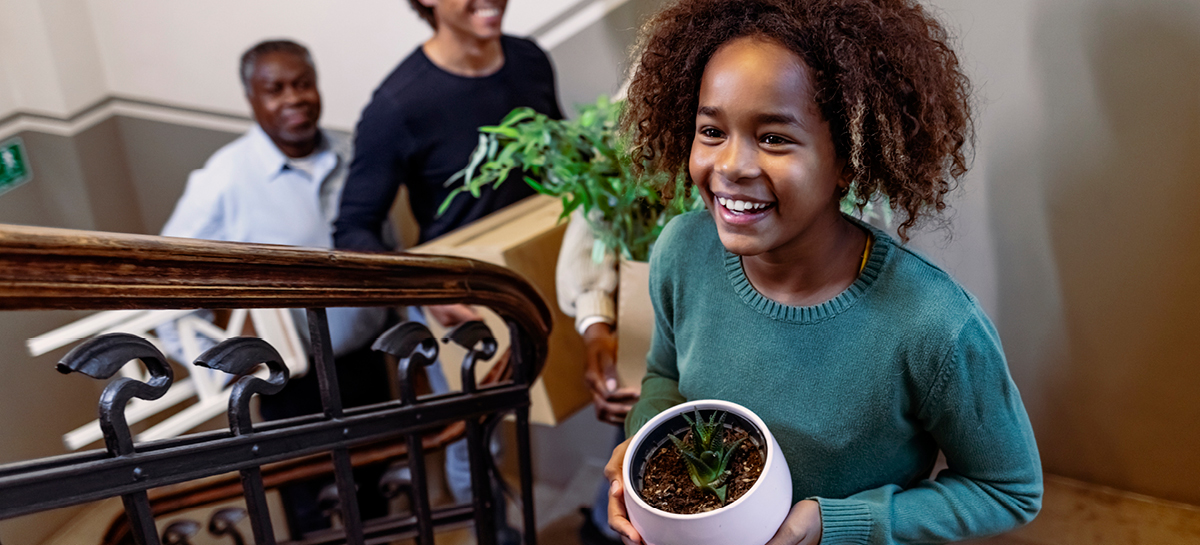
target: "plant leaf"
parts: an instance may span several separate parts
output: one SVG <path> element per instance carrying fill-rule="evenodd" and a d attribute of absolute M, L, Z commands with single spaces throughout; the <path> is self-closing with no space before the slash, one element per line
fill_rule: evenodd
<path fill-rule="evenodd" d="M 521 107 L 515 109 L 511 112 L 501 121 L 500 125 L 506 126 L 510 126 L 535 116 L 538 115 L 532 108 L 526 107 Z"/>
<path fill-rule="evenodd" d="M 563 198 L 564 215 L 577 208 L 585 210 L 589 225 L 606 251 L 631 259 L 645 261 L 662 227 L 671 217 L 703 206 L 697 191 L 690 191 L 685 173 L 639 177 L 633 174 L 634 160 L 627 151 L 628 138 L 616 130 L 625 103 L 600 96 L 594 104 L 579 106 L 579 119 L 554 120 L 529 108 L 515 108 L 499 124 L 480 128 L 480 140 L 466 167 L 447 180 L 447 188 L 463 180 L 462 187 L 457 187 L 447 196 L 448 200 L 465 191 L 478 197 L 483 186 L 497 187 L 507 180 L 513 168 L 524 171 L 523 177 L 537 192 Z M 662 198 L 663 192 L 677 195 L 672 201 Z M 448 205 L 444 201 L 438 211 L 444 211 Z"/>
<path fill-rule="evenodd" d="M 530 177 L 526 176 L 524 179 L 526 183 L 530 186 L 536 191 L 540 193 L 547 194 L 549 193 L 545 187 Z"/>
<path fill-rule="evenodd" d="M 514 128 L 503 126 L 491 126 L 487 127 L 482 127 L 478 130 L 482 133 L 494 134 L 514 139 L 519 137 L 519 132 Z"/>

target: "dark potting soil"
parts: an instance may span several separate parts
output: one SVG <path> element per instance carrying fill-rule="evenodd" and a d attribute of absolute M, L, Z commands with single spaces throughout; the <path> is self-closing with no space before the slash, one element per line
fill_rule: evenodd
<path fill-rule="evenodd" d="M 672 443 L 667 442 L 649 457 L 646 464 L 641 495 L 649 505 L 661 510 L 677 514 L 696 514 L 716 509 L 722 506 L 716 495 L 699 490 L 691 480 L 684 458 Z M 726 504 L 731 503 L 741 497 L 753 486 L 763 469 L 764 461 L 757 447 L 748 439 L 739 444 L 731 458 L 728 468 L 730 474 L 727 480 Z M 744 430 L 727 427 L 725 441 L 732 442 L 749 435 Z M 683 440 L 690 441 L 690 430 Z"/>

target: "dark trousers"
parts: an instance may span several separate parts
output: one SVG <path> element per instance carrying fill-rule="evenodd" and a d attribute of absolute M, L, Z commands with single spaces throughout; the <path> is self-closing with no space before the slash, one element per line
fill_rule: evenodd
<path fill-rule="evenodd" d="M 335 365 L 343 407 L 353 407 L 383 402 L 392 399 L 386 364 L 383 354 L 366 347 L 337 359 Z M 306 533 L 330 527 L 331 523 L 328 513 L 323 513 L 318 501 L 321 490 L 335 481 L 330 477 L 287 484 L 279 488 L 286 513 L 292 539 L 299 539 Z M 304 376 L 290 380 L 285 388 L 276 395 L 260 397 L 260 409 L 264 419 L 270 421 L 323 412 L 316 369 L 312 369 Z M 387 516 L 387 501 L 379 491 L 378 482 L 386 467 L 385 463 L 355 468 L 354 475 L 358 490 L 357 496 L 362 520 Z"/>

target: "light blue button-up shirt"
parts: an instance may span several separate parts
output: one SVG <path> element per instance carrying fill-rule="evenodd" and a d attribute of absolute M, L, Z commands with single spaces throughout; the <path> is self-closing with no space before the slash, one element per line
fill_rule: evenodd
<path fill-rule="evenodd" d="M 183 195 L 162 231 L 162 235 L 224 241 L 265 243 L 324 248 L 332 248 L 332 224 L 336 216 L 350 158 L 350 146 L 346 138 L 322 131 L 322 143 L 311 158 L 313 175 L 289 165 L 289 160 L 256 124 L 249 132 L 217 151 L 202 168 L 191 173 Z"/>
<path fill-rule="evenodd" d="M 216 152 L 203 167 L 190 175 L 184 192 L 161 235 L 222 241 L 278 244 L 332 249 L 332 233 L 351 156 L 351 146 L 347 138 L 323 130 L 321 146 L 306 159 L 307 168 L 297 168 L 256 124 L 250 131 Z M 341 355 L 365 346 L 380 332 L 386 316 L 383 309 L 330 308 L 328 314 L 335 355 Z M 303 336 L 308 336 L 302 313 L 298 314 L 297 326 Z M 160 328 L 164 341 L 174 332 Z"/>

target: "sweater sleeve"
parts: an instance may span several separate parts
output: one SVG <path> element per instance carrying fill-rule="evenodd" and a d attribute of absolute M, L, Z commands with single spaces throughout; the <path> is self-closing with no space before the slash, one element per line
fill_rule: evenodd
<path fill-rule="evenodd" d="M 615 306 L 613 295 L 618 279 L 615 257 L 611 252 L 606 252 L 602 263 L 596 263 L 592 256 L 595 237 L 581 210 L 577 209 L 572 215 L 564 236 L 556 267 L 556 287 L 558 303 L 564 314 L 575 317 L 576 328 L 581 335 L 586 325 L 599 322 L 611 324 L 615 322 Z"/>
<path fill-rule="evenodd" d="M 338 216 L 335 222 L 334 243 L 340 249 L 375 251 L 388 251 L 392 249 L 384 242 L 383 234 L 385 223 L 406 171 L 405 155 L 400 147 L 410 140 L 402 136 L 403 128 L 398 126 L 387 98 L 377 94 L 363 112 L 355 134 L 354 154 L 343 190 Z"/>
<path fill-rule="evenodd" d="M 843 544 L 940 543 L 1001 533 L 1032 520 L 1040 509 L 1042 492 L 1041 468 L 1032 428 L 1016 387 L 1009 374 L 995 329 L 976 305 L 974 313 L 959 330 L 953 343 L 949 346 L 916 415 L 944 452 L 949 468 L 909 489 L 891 485 L 864 491 L 843 499 L 816 498 L 820 504 L 823 524 L 822 545 Z"/>
<path fill-rule="evenodd" d="M 687 401 L 679 391 L 679 376 L 673 324 L 674 310 L 674 286 L 670 276 L 680 269 L 670 250 L 673 244 L 675 230 L 669 222 L 652 251 L 650 262 L 649 286 L 654 313 L 654 329 L 647 358 L 647 369 L 642 382 L 640 398 L 627 417 L 625 422 L 626 436 L 631 437 L 648 421 L 664 410 Z"/>

